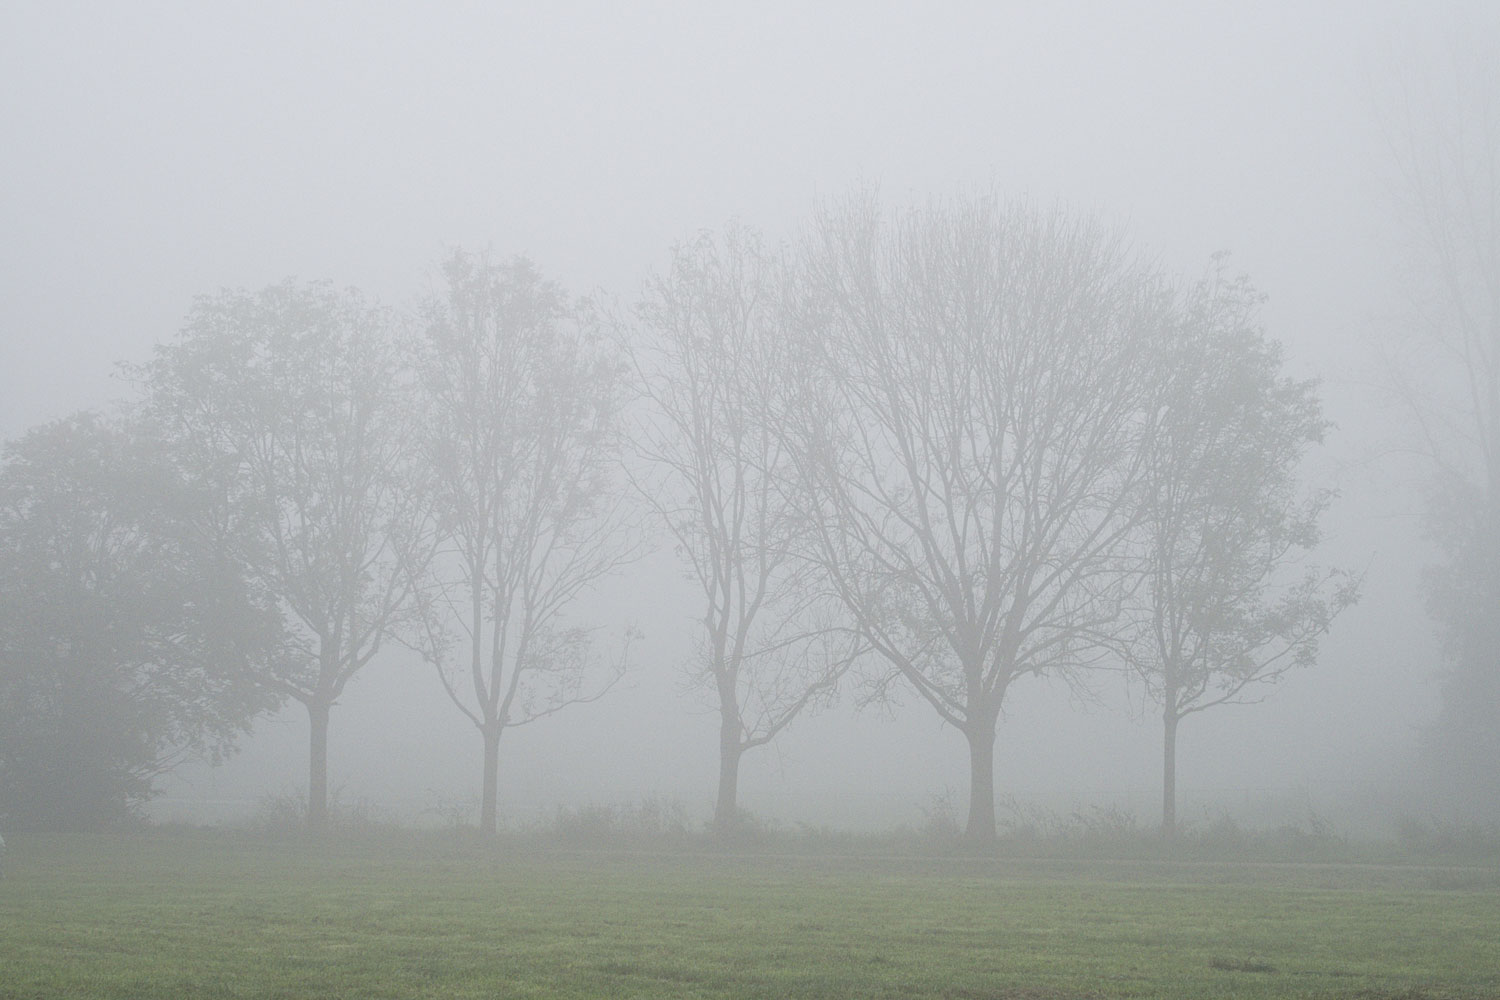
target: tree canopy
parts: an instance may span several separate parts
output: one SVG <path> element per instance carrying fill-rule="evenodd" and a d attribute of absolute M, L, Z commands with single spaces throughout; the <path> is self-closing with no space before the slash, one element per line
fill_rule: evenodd
<path fill-rule="evenodd" d="M 856 199 L 819 216 L 805 245 L 798 386 L 785 416 L 807 489 L 805 515 L 818 534 L 821 565 L 871 650 L 887 668 L 879 683 L 901 679 L 967 740 L 972 761 L 968 835 L 982 841 L 994 837 L 993 749 L 999 715 L 1010 684 L 1029 674 L 1067 675 L 1100 655 L 1097 639 L 1119 619 L 1123 547 L 1147 483 L 1147 418 L 1161 382 L 1149 347 L 1166 314 L 1161 288 L 1118 237 L 1093 220 L 980 195 L 887 215 L 873 199 Z"/>
<path fill-rule="evenodd" d="M 272 597 L 288 623 L 288 653 L 257 680 L 306 706 L 310 719 L 309 822 L 315 828 L 325 825 L 327 805 L 327 737 L 329 712 L 348 684 L 392 637 L 414 622 L 413 575 L 431 552 L 422 494 L 410 472 L 413 447 L 412 407 L 395 316 L 351 290 L 287 281 L 256 292 L 228 291 L 198 299 L 179 337 L 158 347 L 154 360 L 136 370 L 146 389 L 145 415 L 197 488 L 213 500 L 206 521 L 218 535 L 235 569 Z"/>
<path fill-rule="evenodd" d="M 153 778 L 184 757 L 223 758 L 256 715 L 277 705 L 278 695 L 254 681 L 255 669 L 275 662 L 281 652 L 279 616 L 252 582 L 233 572 L 201 521 L 207 498 L 184 477 L 156 442 L 93 414 L 80 414 L 36 429 L 7 446 L 0 472 L 0 816 L 14 827 L 88 827 L 118 819 L 153 793 Z"/>
<path fill-rule="evenodd" d="M 1185 717 L 1225 703 L 1246 700 L 1261 686 L 1277 681 L 1292 667 L 1310 665 L 1333 618 L 1356 599 L 1359 581 L 1346 575 L 1296 565 L 1319 541 L 1319 519 L 1331 497 L 1325 492 L 1302 496 L 1298 468 L 1308 448 L 1321 441 L 1326 428 L 1314 383 L 1285 376 L 1279 345 L 1267 339 L 1254 320 L 1262 297 L 1243 279 L 1227 279 L 1220 264 L 1183 296 L 1161 342 L 1159 364 L 1167 379 L 1151 435 L 1147 484 L 1136 532 L 1142 551 L 1141 582 L 1126 605 L 1125 658 L 1161 713 L 1164 729 L 1163 830 L 1174 827 L 1177 726 Z"/>

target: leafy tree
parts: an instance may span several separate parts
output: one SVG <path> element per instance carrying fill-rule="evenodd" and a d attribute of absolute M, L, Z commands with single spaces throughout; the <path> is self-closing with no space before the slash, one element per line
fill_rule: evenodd
<path fill-rule="evenodd" d="M 756 235 L 735 227 L 719 239 L 707 234 L 676 251 L 670 272 L 651 281 L 637 312 L 647 338 L 637 358 L 639 381 L 651 404 L 640 435 L 642 453 L 662 475 L 639 485 L 676 543 L 705 599 L 692 685 L 710 691 L 719 715 L 719 776 L 714 821 L 720 832 L 732 832 L 738 816 L 737 795 L 740 762 L 746 751 L 766 745 L 810 706 L 830 698 L 849 661 L 813 564 L 803 556 L 811 541 L 808 526 L 782 488 L 793 470 L 785 439 L 766 421 L 787 361 L 781 310 L 780 264 L 765 253 Z"/>
<path fill-rule="evenodd" d="M 256 714 L 274 708 L 279 698 L 253 681 L 254 672 L 277 656 L 278 618 L 247 582 L 224 567 L 212 540 L 199 529 L 206 498 L 184 480 L 155 442 L 94 415 L 80 414 L 33 430 L 7 446 L 0 472 L 0 819 L 21 828 L 87 828 L 121 818 L 153 792 L 153 779 L 185 757 L 223 758 Z"/>
<path fill-rule="evenodd" d="M 196 485 L 215 499 L 209 518 L 237 570 L 274 598 L 289 624 L 289 653 L 276 670 L 261 673 L 264 685 L 305 705 L 310 721 L 308 822 L 315 832 L 327 825 L 329 713 L 351 679 L 373 659 L 385 642 L 413 623 L 412 578 L 431 550 L 418 481 L 410 474 L 412 421 L 409 385 L 392 315 L 366 302 L 357 292 L 288 281 L 257 292 L 229 291 L 198 299 L 179 338 L 158 348 L 154 360 L 136 371 L 147 389 L 146 411 Z"/>
<path fill-rule="evenodd" d="M 807 488 L 805 516 L 817 532 L 822 567 L 884 671 L 879 686 L 901 679 L 969 743 L 971 784 L 967 836 L 982 841 L 994 838 L 994 746 L 999 715 L 1010 685 L 1026 675 L 1070 675 L 1099 658 L 1098 638 L 1118 620 L 1123 587 L 1123 546 L 1134 523 L 1147 470 L 1147 418 L 1160 382 L 1148 348 L 1164 317 L 1165 296 L 1116 238 L 1089 221 L 979 196 L 905 211 L 889 219 L 872 199 L 858 200 L 818 218 L 806 247 L 802 354 L 791 374 L 799 391 L 785 417 Z"/>
<path fill-rule="evenodd" d="M 1297 470 L 1308 446 L 1320 442 L 1327 427 L 1312 383 L 1283 376 L 1280 349 L 1253 324 L 1260 297 L 1244 280 L 1227 281 L 1217 269 L 1188 294 L 1160 365 L 1171 375 L 1149 450 L 1150 490 L 1138 531 L 1144 554 L 1144 575 L 1132 607 L 1135 628 L 1124 646 L 1129 663 L 1160 710 L 1163 726 L 1163 832 L 1175 829 L 1177 735 L 1182 719 L 1215 706 L 1250 699 L 1260 686 L 1278 681 L 1291 668 L 1310 664 L 1334 616 L 1357 599 L 1357 581 L 1340 574 L 1309 570 L 1289 582 L 1287 572 L 1318 541 L 1318 519 L 1330 499 L 1326 493 L 1300 498 Z"/>
<path fill-rule="evenodd" d="M 602 696 L 620 675 L 623 659 L 598 684 L 590 684 L 592 632 L 566 616 L 580 595 L 635 553 L 611 483 L 618 456 L 617 420 L 623 373 L 620 364 L 589 333 L 578 306 L 522 258 L 501 265 L 458 250 L 445 261 L 446 296 L 428 302 L 425 348 L 420 367 L 426 425 L 423 476 L 431 491 L 443 545 L 422 590 L 426 634 L 421 646 L 450 698 L 481 734 L 484 755 L 480 829 L 488 835 L 496 831 L 499 742 L 503 732 Z"/>
<path fill-rule="evenodd" d="M 1451 32 L 1444 55 L 1423 66 L 1401 65 L 1387 76 L 1397 89 L 1385 122 L 1396 177 L 1393 192 L 1404 241 L 1401 277 L 1410 305 L 1401 322 L 1405 339 L 1392 367 L 1419 434 L 1418 447 L 1431 466 L 1427 528 L 1443 559 L 1428 572 L 1428 608 L 1439 627 L 1447 660 L 1441 715 L 1429 732 L 1428 752 L 1443 782 L 1457 792 L 1462 811 L 1492 819 L 1500 814 L 1500 581 L 1500 58 L 1492 32 L 1469 25 Z"/>

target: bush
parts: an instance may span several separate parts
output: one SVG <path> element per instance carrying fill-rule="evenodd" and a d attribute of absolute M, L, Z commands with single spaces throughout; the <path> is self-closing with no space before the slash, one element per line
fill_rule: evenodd
<path fill-rule="evenodd" d="M 679 803 L 647 799 L 636 805 L 608 805 L 592 804 L 574 808 L 558 807 L 550 821 L 523 831 L 531 836 L 566 845 L 598 847 L 624 844 L 638 846 L 670 844 L 679 845 L 691 836 L 685 810 Z"/>
<path fill-rule="evenodd" d="M 1410 854 L 1466 859 L 1500 859 L 1500 823 L 1425 822 L 1409 816 L 1401 816 L 1396 823 L 1397 842 Z"/>
<path fill-rule="evenodd" d="M 942 793 L 931 798 L 928 806 L 922 809 L 924 821 L 917 833 L 924 839 L 940 843 L 950 843 L 959 839 L 963 831 L 959 820 L 960 810 L 955 792 L 952 788 L 945 788 Z"/>
<path fill-rule="evenodd" d="M 306 796 L 293 792 L 263 795 L 258 801 L 255 811 L 245 824 L 250 831 L 277 837 L 306 835 L 308 831 Z M 343 803 L 339 789 L 330 794 L 328 805 L 328 832 L 341 837 L 364 836 L 400 829 L 400 825 L 379 816 L 378 811 L 368 799 L 360 798 L 349 804 Z"/>

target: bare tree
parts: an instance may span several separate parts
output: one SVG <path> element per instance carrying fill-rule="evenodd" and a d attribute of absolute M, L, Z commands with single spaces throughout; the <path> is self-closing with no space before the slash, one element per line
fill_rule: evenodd
<path fill-rule="evenodd" d="M 1283 376 L 1280 348 L 1254 325 L 1260 295 L 1243 279 L 1229 281 L 1218 267 L 1185 296 L 1180 320 L 1159 361 L 1170 379 L 1152 439 L 1149 493 L 1139 532 L 1144 554 L 1142 583 L 1130 605 L 1135 626 L 1123 646 L 1128 662 L 1161 712 L 1163 727 L 1163 833 L 1170 836 L 1176 825 L 1176 756 L 1179 723 L 1188 716 L 1222 704 L 1258 700 L 1257 691 L 1295 667 L 1311 664 L 1334 616 L 1356 600 L 1359 582 L 1345 574 L 1309 569 L 1287 580 L 1297 561 L 1318 542 L 1318 520 L 1331 496 L 1325 492 L 1301 498 L 1297 470 L 1308 446 L 1320 442 L 1327 427 L 1312 383 Z"/>
<path fill-rule="evenodd" d="M 147 389 L 147 410 L 192 476 L 217 497 L 211 529 L 234 564 L 272 596 L 292 624 L 286 670 L 263 675 L 264 683 L 304 704 L 310 719 L 308 822 L 314 831 L 327 827 L 329 713 L 351 679 L 373 659 L 385 641 L 411 623 L 412 564 L 426 558 L 420 507 L 413 496 L 406 458 L 410 450 L 409 407 L 394 318 L 353 291 L 287 282 L 257 292 L 229 291 L 197 301 L 179 338 L 157 349 L 154 360 L 136 371 Z"/>
<path fill-rule="evenodd" d="M 1385 77 L 1397 89 L 1387 109 L 1386 130 L 1397 178 L 1394 193 L 1406 243 L 1401 273 L 1411 305 L 1402 325 L 1408 336 L 1392 368 L 1421 435 L 1419 448 L 1433 470 L 1427 525 L 1445 560 L 1429 571 L 1429 610 L 1439 624 L 1449 664 L 1440 719 L 1429 735 L 1436 762 L 1461 793 L 1466 809 L 1494 815 L 1500 808 L 1500 783 L 1494 761 L 1500 753 L 1500 57 L 1492 31 L 1468 25 L 1451 33 L 1446 53 L 1424 66 L 1402 65 Z"/>
<path fill-rule="evenodd" d="M 500 264 L 457 250 L 445 261 L 446 295 L 427 304 L 427 347 L 420 369 L 427 415 L 426 472 L 444 542 L 424 591 L 427 631 L 423 648 L 450 699 L 481 733 L 484 756 L 480 827 L 486 835 L 496 832 L 499 743 L 502 733 L 603 695 L 624 668 L 623 653 L 608 677 L 590 687 L 592 631 L 567 620 L 569 607 L 598 581 L 636 553 L 611 481 L 617 458 L 617 417 L 623 370 L 581 322 L 579 308 L 523 259 Z"/>
<path fill-rule="evenodd" d="M 1096 638 L 1118 620 L 1123 582 L 1120 555 L 1147 471 L 1148 414 L 1156 389 L 1148 339 L 1162 321 L 1164 298 L 1117 239 L 1092 222 L 980 196 L 885 216 L 873 199 L 856 200 L 817 219 L 807 246 L 800 394 L 787 414 L 808 491 L 806 515 L 819 534 L 820 560 L 865 640 L 889 669 L 878 685 L 901 678 L 968 741 L 971 779 L 967 835 L 979 841 L 994 838 L 994 746 L 998 716 L 1010 685 L 1025 674 L 1070 673 L 1100 657 Z"/>
<path fill-rule="evenodd" d="M 745 752 L 768 743 L 811 705 L 830 699 L 850 658 L 847 635 L 834 627 L 828 596 L 804 551 L 812 540 L 806 523 L 786 496 L 783 483 L 793 470 L 784 437 L 765 422 L 788 361 L 781 312 L 781 268 L 751 232 L 733 226 L 720 239 L 706 233 L 675 252 L 670 273 L 651 281 L 636 312 L 648 339 L 636 356 L 639 381 L 652 404 L 640 434 L 640 450 L 661 476 L 639 485 L 687 561 L 704 600 L 693 685 L 711 691 L 719 716 L 719 780 L 713 823 L 720 832 L 732 832 L 738 817 L 737 793 L 740 762 Z"/>

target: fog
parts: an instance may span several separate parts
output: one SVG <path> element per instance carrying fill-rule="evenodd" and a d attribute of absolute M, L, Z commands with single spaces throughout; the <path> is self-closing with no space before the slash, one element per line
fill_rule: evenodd
<path fill-rule="evenodd" d="M 1376 4 L 765 4 L 313 5 L 7 4 L 0 24 L 0 430 L 8 440 L 45 421 L 132 395 L 116 369 L 176 333 L 197 294 L 324 277 L 401 308 L 435 287 L 449 247 L 528 255 L 545 275 L 628 308 L 677 243 L 736 219 L 784 240 L 825 200 L 874 187 L 893 205 L 982 188 L 1100 214 L 1164 269 L 1193 278 L 1221 250 L 1268 295 L 1261 316 L 1297 376 L 1317 378 L 1334 431 L 1306 465 L 1307 484 L 1337 490 L 1314 561 L 1365 573 L 1364 595 L 1323 641 L 1317 664 L 1266 690 L 1263 703 L 1215 709 L 1184 722 L 1179 763 L 1180 817 L 1197 822 L 1229 809 L 1249 822 L 1304 820 L 1313 811 L 1348 829 L 1383 829 L 1401 810 L 1425 810 L 1400 775 L 1439 703 L 1437 639 L 1422 598 L 1421 465 L 1407 455 L 1410 418 L 1388 398 L 1382 356 L 1399 337 L 1401 248 L 1382 124 L 1390 65 L 1438 52 L 1455 23 L 1494 36 L 1500 17 L 1484 5 Z M 700 601 L 666 543 L 588 595 L 586 618 L 607 638 L 636 627 L 627 676 L 607 697 L 505 734 L 499 753 L 503 820 L 522 824 L 560 805 L 670 800 L 702 820 L 713 804 L 718 723 L 711 704 L 682 686 Z M 861 709 L 852 690 L 744 758 L 741 804 L 771 821 L 866 829 L 917 823 L 947 801 L 961 814 L 968 784 L 966 745 L 914 695 Z M 341 803 L 432 823 L 478 803 L 480 739 L 415 655 L 391 647 L 352 682 L 332 713 L 329 780 Z M 1160 802 L 1160 722 L 1136 689 L 1105 675 L 1090 699 L 1059 682 L 1024 678 L 1007 695 L 996 748 L 996 795 L 1063 811 L 1115 804 L 1149 819 Z M 306 791 L 307 712 L 295 703 L 259 723 L 226 765 L 189 765 L 164 779 L 151 815 L 206 823 L 250 814 L 264 798 Z"/>

